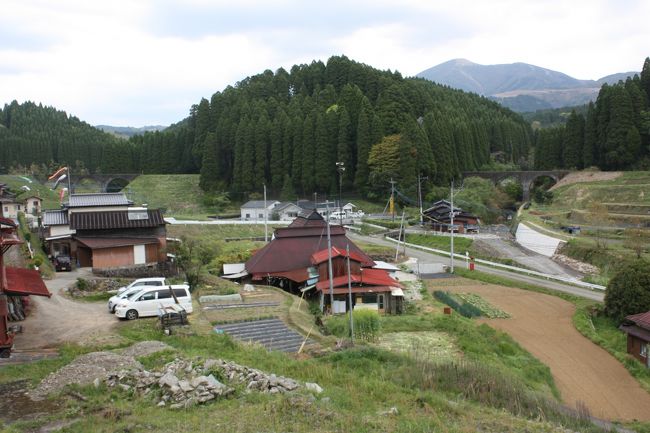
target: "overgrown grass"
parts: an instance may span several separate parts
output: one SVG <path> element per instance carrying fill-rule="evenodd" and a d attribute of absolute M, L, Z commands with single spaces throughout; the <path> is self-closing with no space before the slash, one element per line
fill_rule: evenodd
<path fill-rule="evenodd" d="M 450 236 L 414 234 L 406 234 L 406 242 L 446 251 L 450 251 L 451 247 L 451 240 Z M 458 252 L 470 251 L 473 242 L 472 239 L 456 236 L 454 239 L 454 249 Z"/>
<path fill-rule="evenodd" d="M 573 323 L 577 330 L 586 337 L 606 350 L 620 362 L 622 363 L 632 376 L 636 378 L 641 385 L 646 391 L 650 392 L 650 370 L 635 358 L 627 353 L 627 338 L 625 333 L 619 330 L 616 322 L 602 313 L 601 309 L 592 305 L 584 305 L 577 309 L 573 317 Z"/>
<path fill-rule="evenodd" d="M 17 194 L 17 200 L 23 200 L 29 196 L 36 195 L 43 199 L 42 209 L 59 209 L 60 207 L 58 193 L 52 190 L 31 175 L 20 176 L 16 175 L 0 175 L 0 183 L 7 184 L 10 189 Z M 30 191 L 25 191 L 22 187 L 28 187 Z"/>
<path fill-rule="evenodd" d="M 54 267 L 43 250 L 38 236 L 30 231 L 26 222 L 24 214 L 22 212 L 18 214 L 19 226 L 18 231 L 20 236 L 25 242 L 25 244 L 21 245 L 21 251 L 26 261 L 27 266 L 31 268 L 38 267 L 42 276 L 46 278 L 51 278 L 55 275 L 55 271 Z M 27 245 L 27 241 L 29 241 L 32 248 L 33 256 L 33 260 L 29 255 L 29 251 Z"/>

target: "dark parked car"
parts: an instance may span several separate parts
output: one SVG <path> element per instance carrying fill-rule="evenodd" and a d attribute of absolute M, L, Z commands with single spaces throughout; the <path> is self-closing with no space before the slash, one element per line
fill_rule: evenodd
<path fill-rule="evenodd" d="M 71 257 L 63 255 L 58 255 L 54 260 L 55 270 L 58 271 L 72 271 Z"/>

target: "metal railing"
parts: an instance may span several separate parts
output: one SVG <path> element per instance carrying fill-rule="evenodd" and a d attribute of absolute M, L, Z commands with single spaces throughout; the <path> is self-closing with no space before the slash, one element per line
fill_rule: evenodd
<path fill-rule="evenodd" d="M 489 261 L 481 259 L 474 259 L 474 262 L 494 267 L 529 275 L 543 278 L 549 280 L 554 280 L 589 289 L 602 291 L 607 290 L 605 286 L 590 283 L 578 280 L 574 278 L 568 278 L 551 274 L 547 274 L 531 270 Z M 450 252 L 448 251 L 433 248 L 406 242 L 402 242 L 387 236 L 384 238 L 395 243 L 406 246 L 436 253 L 441 255 L 450 256 Z M 462 259 L 466 259 L 467 257 L 461 254 L 454 254 L 454 257 Z"/>

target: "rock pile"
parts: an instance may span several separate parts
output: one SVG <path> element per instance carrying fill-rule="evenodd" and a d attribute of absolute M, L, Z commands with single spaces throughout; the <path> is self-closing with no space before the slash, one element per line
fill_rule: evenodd
<path fill-rule="evenodd" d="M 160 393 L 157 406 L 168 406 L 173 409 L 185 408 L 219 398 L 227 397 L 235 392 L 235 388 L 221 382 L 216 378 L 215 374 L 236 386 L 242 384 L 246 392 L 260 392 L 273 394 L 289 392 L 297 390 L 300 386 L 295 380 L 267 373 L 231 362 L 218 359 L 208 359 L 202 363 L 178 358 L 166 365 L 161 371 L 153 372 L 144 370 L 136 371 L 123 371 L 111 374 L 105 380 L 108 387 L 119 387 L 127 391 L 132 390 L 140 395 L 148 395 L 156 388 Z"/>

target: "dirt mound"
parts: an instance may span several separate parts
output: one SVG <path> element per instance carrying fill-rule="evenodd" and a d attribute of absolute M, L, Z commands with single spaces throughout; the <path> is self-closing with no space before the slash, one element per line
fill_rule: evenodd
<path fill-rule="evenodd" d="M 121 352 L 122 356 L 141 357 L 150 355 L 154 353 L 166 350 L 173 350 L 173 348 L 165 343 L 158 341 L 143 341 L 135 344 L 125 349 Z"/>
<path fill-rule="evenodd" d="M 95 379 L 104 377 L 111 372 L 116 372 L 122 370 L 143 369 L 142 365 L 131 356 L 125 356 L 109 352 L 93 352 L 78 357 L 74 361 L 55 372 L 51 373 L 32 391 L 29 392 L 29 396 L 36 401 L 44 399 L 48 394 L 61 391 L 66 385 L 71 384 L 87 385 L 92 383 Z"/>
<path fill-rule="evenodd" d="M 598 171 L 594 172 L 583 171 L 581 172 L 576 172 L 570 173 L 549 189 L 552 191 L 562 186 L 569 185 L 577 183 L 590 182 L 604 181 L 611 180 L 617 178 L 622 175 L 622 172 L 602 172 Z"/>

